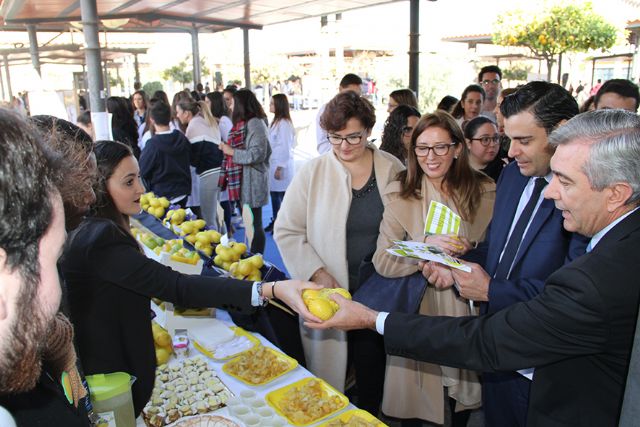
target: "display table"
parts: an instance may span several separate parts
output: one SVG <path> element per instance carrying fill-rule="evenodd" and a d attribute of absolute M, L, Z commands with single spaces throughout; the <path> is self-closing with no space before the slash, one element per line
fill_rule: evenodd
<path fill-rule="evenodd" d="M 189 356 L 180 356 L 177 360 L 194 358 L 199 357 L 205 359 L 223 382 L 235 396 L 239 396 L 241 391 L 249 389 L 254 391 L 257 397 L 264 399 L 267 394 L 297 381 L 314 376 L 299 363 L 297 367 L 289 372 L 264 385 L 258 386 L 251 386 L 244 383 L 224 372 L 222 367 L 229 360 L 219 361 L 211 359 L 202 354 L 193 346 L 193 342 L 189 342 Z M 137 219 L 144 228 L 164 238 L 171 239 L 177 238 L 171 231 L 165 228 L 156 220 L 147 215 Z M 230 413 L 228 407 L 225 406 L 209 414 L 226 417 L 240 425 L 245 424 Z M 226 311 L 216 309 L 215 318 L 229 326 L 235 326 L 235 323 Z M 284 348 L 280 349 L 261 334 L 256 332 L 251 332 L 260 342 L 264 346 L 280 350 L 285 354 L 289 353 Z M 156 314 L 156 321 L 163 327 L 166 320 L 167 313 L 152 302 L 152 308 Z M 346 407 L 327 418 L 319 421 L 311 426 L 320 425 L 336 415 L 355 408 L 350 402 Z M 214 318 L 198 318 L 199 327 L 203 325 L 206 327 L 207 322 L 215 323 Z M 209 266 L 204 268 L 202 274 L 209 274 L 213 275 L 221 274 Z M 137 420 L 137 426 L 142 427 L 146 425 L 140 416 Z M 277 329 L 275 325 L 270 325 L 272 329 Z M 175 355 L 171 359 L 176 360 Z M 294 354 L 289 355 L 297 358 Z"/>
<path fill-rule="evenodd" d="M 201 357 L 206 359 L 216 372 L 225 385 L 231 390 L 234 395 L 239 396 L 242 390 L 250 389 L 254 391 L 258 397 L 264 399 L 268 393 L 305 378 L 315 377 L 308 370 L 299 365 L 291 371 L 267 384 L 260 386 L 250 386 L 229 375 L 223 371 L 222 367 L 228 360 L 222 361 L 218 361 L 208 358 L 193 347 L 193 343 L 190 343 L 190 348 L 188 358 Z M 229 410 L 226 406 L 210 413 L 213 415 L 219 415 L 228 418 L 242 426 L 242 421 L 230 414 Z M 229 326 L 234 326 L 234 324 L 226 311 L 220 310 L 216 310 L 216 319 L 220 320 Z M 259 339 L 262 345 L 270 348 L 279 349 L 259 334 L 253 333 L 252 335 Z M 353 404 L 349 403 L 347 407 L 335 414 L 356 408 Z M 137 420 L 137 427 L 143 427 L 146 425 L 140 416 Z M 326 419 L 310 425 L 316 426 L 321 424 L 327 420 Z M 157 306 L 153 305 L 152 308 L 157 310 Z M 288 426 L 291 424 L 284 424 Z"/>

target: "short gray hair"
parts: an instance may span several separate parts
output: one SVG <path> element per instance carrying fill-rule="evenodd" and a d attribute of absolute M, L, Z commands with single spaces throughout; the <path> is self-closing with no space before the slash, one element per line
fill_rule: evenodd
<path fill-rule="evenodd" d="M 640 200 L 640 118 L 637 114 L 621 110 L 598 110 L 581 114 L 573 118 L 550 134 L 549 143 L 555 146 L 581 141 L 591 143 L 588 159 L 582 167 L 593 189 L 600 191 L 618 182 L 626 182 L 631 186 L 633 194 L 625 204 L 638 204 Z"/>

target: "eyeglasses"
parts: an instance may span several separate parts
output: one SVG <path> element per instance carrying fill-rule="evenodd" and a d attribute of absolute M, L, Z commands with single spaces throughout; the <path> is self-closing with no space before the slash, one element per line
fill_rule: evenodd
<path fill-rule="evenodd" d="M 402 129 L 402 133 L 406 136 L 410 136 L 412 133 L 414 128 L 409 126 L 404 126 Z"/>
<path fill-rule="evenodd" d="M 436 156 L 445 156 L 449 151 L 451 147 L 456 145 L 458 143 L 454 143 L 444 144 L 439 144 L 432 147 L 428 146 L 415 146 L 414 150 L 417 157 L 424 157 L 428 156 L 430 151 L 432 150 Z"/>
<path fill-rule="evenodd" d="M 360 134 L 358 135 L 351 135 L 344 137 L 337 135 L 327 135 L 327 139 L 331 145 L 341 145 L 344 140 L 351 145 L 355 145 L 359 144 L 364 136 L 364 134 Z"/>
<path fill-rule="evenodd" d="M 482 85 L 487 86 L 491 84 L 496 85 L 498 85 L 499 84 L 501 80 L 499 79 L 495 79 L 491 80 L 484 80 L 480 83 L 482 83 Z"/>
<path fill-rule="evenodd" d="M 481 145 L 486 146 L 484 147 L 491 145 L 495 145 L 499 143 L 500 137 L 497 135 L 491 137 L 487 136 L 482 137 L 478 138 L 470 138 L 471 141 L 480 141 Z"/>

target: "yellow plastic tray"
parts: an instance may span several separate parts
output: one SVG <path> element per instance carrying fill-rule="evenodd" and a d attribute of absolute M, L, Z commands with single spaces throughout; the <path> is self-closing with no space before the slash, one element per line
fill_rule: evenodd
<path fill-rule="evenodd" d="M 298 366 L 298 361 L 274 349 L 269 347 L 265 347 L 265 349 L 274 355 L 278 359 L 287 363 L 288 367 L 287 369 L 277 375 L 259 383 L 253 383 L 235 374 L 230 372 L 229 366 L 235 363 L 236 359 L 241 356 L 244 352 L 238 354 L 233 359 L 226 363 L 222 367 L 223 371 L 229 375 L 248 385 L 253 386 L 261 386 L 269 383 L 291 371 Z"/>
<path fill-rule="evenodd" d="M 253 344 L 250 348 L 237 353 L 220 358 L 215 357 L 214 354 L 202 347 L 197 341 L 193 340 L 193 344 L 196 349 L 206 356 L 214 360 L 219 361 L 229 360 L 238 356 L 244 352 L 256 347 L 256 346 L 260 345 L 260 340 L 242 328 L 235 326 L 229 327 L 234 331 L 236 336 L 245 336 Z"/>
<path fill-rule="evenodd" d="M 285 418 L 291 424 L 295 426 L 305 426 L 310 425 L 327 418 L 335 414 L 346 407 L 350 401 L 345 396 L 323 380 L 316 377 L 308 377 L 289 385 L 268 393 L 265 398 L 267 403 L 281 416 Z M 338 396 L 342 404 L 334 411 L 323 416 L 312 420 L 306 423 L 297 423 L 290 419 L 280 408 L 280 404 L 285 394 L 294 387 L 299 387 L 304 385 L 308 382 L 313 380 L 318 381 L 323 389 L 329 397 Z"/>
<path fill-rule="evenodd" d="M 370 423 L 375 423 L 376 427 L 389 427 L 380 421 L 368 412 L 364 410 L 360 409 L 355 409 L 346 411 L 339 415 L 323 423 L 318 427 L 328 427 L 332 422 L 339 421 L 346 423 L 354 416 L 358 416 L 366 421 Z"/>

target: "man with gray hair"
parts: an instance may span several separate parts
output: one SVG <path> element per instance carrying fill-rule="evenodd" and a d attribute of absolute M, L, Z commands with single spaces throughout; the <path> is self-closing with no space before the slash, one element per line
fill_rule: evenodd
<path fill-rule="evenodd" d="M 619 418 L 640 298 L 640 210 L 640 118 L 635 114 L 620 110 L 593 111 L 577 116 L 551 134 L 550 143 L 557 147 L 551 161 L 553 176 L 544 196 L 552 199 L 562 213 L 565 229 L 591 237 L 586 253 L 558 270 L 549 277 L 542 293 L 533 299 L 513 305 L 499 312 L 479 317 L 436 317 L 397 313 L 379 313 L 357 303 L 336 296 L 332 297 L 341 307 L 331 320 L 319 324 L 307 323 L 312 328 L 336 327 L 341 329 L 374 328 L 384 336 L 386 353 L 438 364 L 489 372 L 535 367 L 526 426 L 616 426 Z"/>

